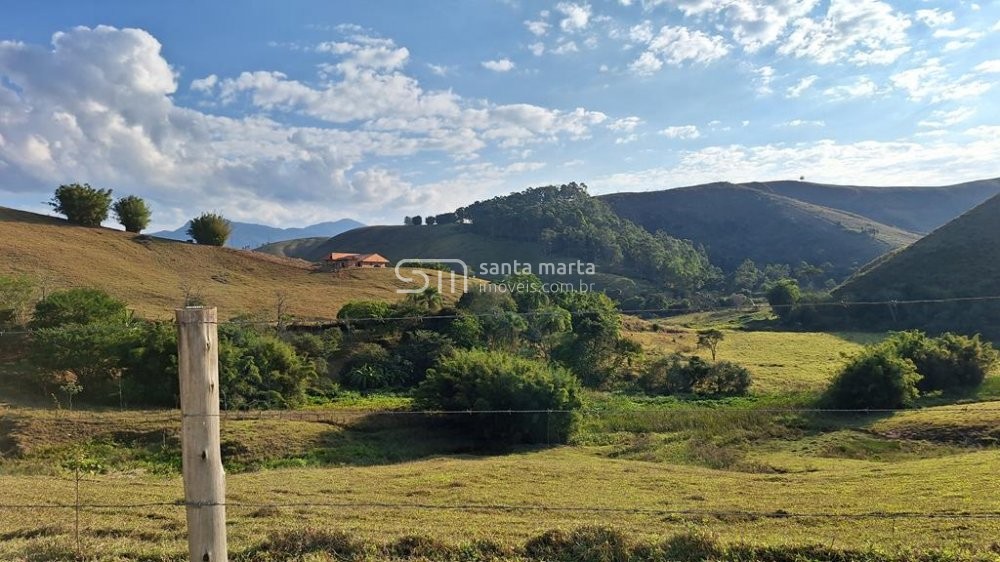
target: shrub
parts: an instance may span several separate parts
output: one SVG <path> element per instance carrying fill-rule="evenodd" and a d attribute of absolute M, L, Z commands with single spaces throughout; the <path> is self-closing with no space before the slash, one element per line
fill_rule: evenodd
<path fill-rule="evenodd" d="M 590 526 L 577 529 L 570 533 L 558 530 L 549 531 L 527 541 L 524 548 L 525 554 L 533 559 L 557 562 L 626 562 L 633 559 L 633 543 L 623 532 L 603 527 Z"/>
<path fill-rule="evenodd" d="M 446 328 L 445 332 L 459 347 L 470 349 L 480 345 L 483 339 L 483 331 L 482 324 L 476 316 L 465 314 L 458 314 Z"/>
<path fill-rule="evenodd" d="M 383 324 L 381 319 L 389 316 L 391 308 L 389 303 L 382 301 L 360 300 L 356 301 L 351 301 L 342 306 L 337 315 L 338 319 L 346 320 L 349 327 L 371 328 Z"/>
<path fill-rule="evenodd" d="M 60 379 L 72 379 L 79 393 L 89 400 L 102 403 L 117 404 L 122 400 L 123 353 L 134 340 L 132 329 L 120 323 L 96 323 L 88 324 L 72 323 L 55 327 L 40 328 L 31 338 L 30 351 L 33 364 L 58 375 Z"/>
<path fill-rule="evenodd" d="M 65 215 L 70 222 L 89 227 L 98 227 L 107 218 L 112 199 L 112 189 L 96 189 L 87 184 L 70 184 L 68 185 L 61 185 L 57 188 L 49 205 L 58 213 Z"/>
<path fill-rule="evenodd" d="M 273 335 L 261 333 L 243 326 L 228 325 L 220 327 L 220 342 L 219 361 L 221 396 L 224 406 L 228 409 L 257 408 L 283 408 L 299 404 L 304 400 L 306 387 L 316 377 L 315 364 L 302 359 L 290 345 Z"/>
<path fill-rule="evenodd" d="M 421 407 L 440 410 L 574 410 L 580 407 L 579 382 L 568 370 L 504 353 L 475 350 L 462 350 L 441 360 L 436 367 L 428 370 L 426 379 L 415 391 L 416 402 Z M 462 425 L 483 439 L 512 442 L 566 442 L 576 421 L 573 414 L 543 412 L 526 414 L 479 414 L 462 420 Z"/>
<path fill-rule="evenodd" d="M 124 227 L 127 232 L 138 233 L 149 226 L 151 212 L 144 199 L 137 196 L 131 195 L 119 199 L 114 203 L 113 208 L 116 218 L 120 224 Z"/>
<path fill-rule="evenodd" d="M 455 349 L 454 342 L 446 336 L 428 330 L 419 330 L 405 333 L 395 351 L 399 365 L 405 365 L 408 372 L 406 382 L 412 384 L 420 383 L 426 377 L 426 371 L 441 359 L 454 353 Z"/>
<path fill-rule="evenodd" d="M 7 325 L 22 325 L 27 321 L 36 293 L 36 283 L 27 276 L 12 276 L 0 275 L 0 327 Z"/>
<path fill-rule="evenodd" d="M 894 333 L 886 342 L 900 357 L 911 360 L 922 377 L 917 388 L 923 392 L 973 387 L 981 384 L 998 359 L 998 353 L 989 342 L 983 342 L 978 335 L 971 337 L 948 333 L 934 339 L 918 330 Z"/>
<path fill-rule="evenodd" d="M 649 365 L 638 381 L 640 386 L 646 391 L 653 394 L 691 394 L 716 397 L 746 395 L 752 382 L 751 372 L 740 365 L 726 361 L 709 363 L 697 357 L 685 359 L 678 355 L 674 355 L 659 360 Z"/>
<path fill-rule="evenodd" d="M 795 306 L 801 298 L 801 290 L 795 280 L 786 278 L 778 281 L 771 285 L 766 294 L 769 304 L 773 307 L 776 314 L 784 320 L 790 317 Z"/>
<path fill-rule="evenodd" d="M 217 246 L 224 246 L 229 237 L 232 229 L 230 222 L 221 215 L 214 213 L 205 213 L 193 219 L 192 219 L 187 230 L 187 234 L 193 238 L 199 244 Z"/>
<path fill-rule="evenodd" d="M 898 408 L 910 406 L 919 395 L 917 385 L 921 377 L 912 361 L 899 357 L 892 345 L 879 345 L 869 347 L 850 360 L 832 382 L 828 390 L 828 398 L 836 408 Z"/>
<path fill-rule="evenodd" d="M 98 289 L 80 288 L 54 292 L 36 304 L 31 326 L 35 329 L 52 328 L 72 324 L 88 324 L 95 323 L 112 324 L 125 322 L 128 317 L 125 303 Z"/>

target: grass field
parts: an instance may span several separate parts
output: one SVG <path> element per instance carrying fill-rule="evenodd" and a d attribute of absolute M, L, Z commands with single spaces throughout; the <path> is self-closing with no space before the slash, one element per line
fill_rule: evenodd
<path fill-rule="evenodd" d="M 970 555 L 987 553 L 1000 533 L 1000 519 L 889 519 L 870 516 L 882 512 L 1000 512 L 995 476 L 1000 457 L 993 432 L 976 442 L 956 438 L 957 428 L 997 427 L 1000 402 L 984 403 L 971 412 L 940 408 L 880 417 L 796 420 L 707 412 L 702 420 L 664 413 L 661 423 L 646 423 L 624 430 L 607 423 L 584 423 L 583 435 L 571 446 L 484 451 L 439 426 L 397 417 L 338 412 L 275 414 L 273 419 L 225 419 L 222 446 L 227 455 L 230 546 L 233 552 L 248 551 L 276 532 L 309 529 L 341 531 L 368 544 L 383 544 L 411 534 L 453 545 L 481 539 L 512 549 L 546 530 L 601 525 L 621 530 L 634 539 L 653 542 L 697 528 L 722 544 L 750 543 L 775 549 L 809 545 L 888 553 L 935 549 Z M 178 418 L 177 412 L 74 413 L 11 408 L 1 419 L 8 453 L 18 450 L 17 457 L 0 461 L 3 504 L 73 504 L 76 497 L 75 468 L 82 467 L 79 499 L 83 504 L 170 503 L 183 497 L 176 461 Z M 98 508 L 81 511 L 82 550 L 90 560 L 176 559 L 185 547 L 183 507 L 156 505 L 129 509 Z M 5 512 L 0 520 L 0 560 L 54 560 L 74 550 L 75 511 L 38 508 Z M 725 439 L 739 440 L 740 463 L 717 463 L 731 449 Z M 682 445 L 702 456 L 685 460 L 666 453 Z M 798 517 L 809 514 L 834 514 L 838 517 Z"/>
<path fill-rule="evenodd" d="M 350 300 L 368 298 L 386 300 L 398 298 L 395 289 L 404 286 L 390 269 L 353 270 L 334 274 L 316 271 L 310 263 L 253 252 L 196 245 L 162 239 L 138 238 L 134 235 L 110 229 L 77 227 L 57 218 L 0 208 L 0 239 L 11 241 L 0 246 L 0 274 L 25 274 L 34 278 L 47 290 L 72 287 L 98 287 L 125 301 L 142 316 L 153 319 L 172 318 L 174 308 L 183 304 L 186 289 L 207 303 L 219 307 L 222 317 L 231 317 L 242 313 L 275 312 L 279 292 L 285 294 L 288 313 L 303 319 L 334 317 L 342 305 Z"/>

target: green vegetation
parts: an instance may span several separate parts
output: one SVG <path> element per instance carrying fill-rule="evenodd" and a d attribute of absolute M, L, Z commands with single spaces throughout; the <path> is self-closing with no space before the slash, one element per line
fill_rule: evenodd
<path fill-rule="evenodd" d="M 221 215 L 214 213 L 203 213 L 203 214 L 191 220 L 187 232 L 198 244 L 223 247 L 230 236 L 232 229 L 230 222 Z"/>
<path fill-rule="evenodd" d="M 415 391 L 416 405 L 429 410 L 461 411 L 472 410 L 488 411 L 505 410 L 519 410 L 532 412 L 510 414 L 493 412 L 473 416 L 470 420 L 461 420 L 461 425 L 484 441 L 492 444 L 511 443 L 540 443 L 565 442 L 570 436 L 575 418 L 565 411 L 580 408 L 579 382 L 568 370 L 504 353 L 472 350 L 458 352 L 441 360 L 435 367 L 427 371 L 427 377 Z M 557 410 L 557 414 L 546 414 L 545 410 Z"/>
<path fill-rule="evenodd" d="M 119 199 L 114 203 L 113 208 L 117 221 L 124 227 L 127 232 L 138 233 L 148 227 L 151 216 L 151 212 L 144 199 L 137 196 L 131 195 Z"/>
<path fill-rule="evenodd" d="M 54 292 L 36 303 L 30 326 L 35 329 L 56 328 L 71 324 L 114 324 L 127 322 L 128 314 L 126 305 L 123 301 L 113 298 L 102 290 L 81 288 Z"/>
<path fill-rule="evenodd" d="M 65 215 L 70 222 L 87 227 L 99 227 L 108 215 L 112 200 L 112 189 L 96 189 L 87 184 L 69 184 L 59 186 L 56 190 L 52 200 L 49 204 L 55 212 Z"/>
<path fill-rule="evenodd" d="M 24 325 L 27 321 L 36 298 L 37 290 L 37 283 L 30 277 L 23 275 L 0 275 L 0 327 Z"/>
<path fill-rule="evenodd" d="M 685 359 L 679 356 L 670 356 L 652 363 L 638 381 L 640 388 L 651 394 L 682 395 L 691 394 L 704 397 L 742 396 L 747 393 L 751 384 L 751 373 L 745 368 L 737 364 L 727 361 L 708 363 L 697 357 Z"/>
<path fill-rule="evenodd" d="M 832 382 L 829 391 L 829 399 L 836 407 L 847 408 L 880 408 L 891 409 L 912 406 L 919 395 L 917 384 L 921 377 L 911 361 L 898 356 L 892 348 L 885 344 L 880 344 L 869 348 L 850 360 L 844 368 Z"/>

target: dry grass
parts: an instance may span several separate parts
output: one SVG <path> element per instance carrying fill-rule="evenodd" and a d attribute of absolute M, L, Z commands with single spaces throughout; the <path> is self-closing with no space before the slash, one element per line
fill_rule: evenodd
<path fill-rule="evenodd" d="M 171 318 L 173 308 L 182 304 L 186 288 L 220 309 L 220 314 L 228 318 L 245 312 L 275 311 L 278 292 L 286 294 L 288 312 L 302 319 L 333 317 L 343 304 L 354 299 L 396 300 L 395 289 L 404 286 L 390 269 L 353 270 L 337 274 L 315 271 L 308 262 L 246 251 L 195 245 L 162 239 L 151 239 L 105 228 L 87 228 L 71 225 L 62 220 L 35 214 L 0 208 L 0 238 L 9 242 L 0 246 L 0 274 L 26 274 L 39 280 L 48 290 L 71 287 L 98 287 L 127 302 L 142 316 L 157 319 Z"/>

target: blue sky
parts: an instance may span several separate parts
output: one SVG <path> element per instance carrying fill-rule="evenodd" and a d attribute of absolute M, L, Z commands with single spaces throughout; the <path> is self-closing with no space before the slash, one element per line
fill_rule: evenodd
<path fill-rule="evenodd" d="M 470 0 L 425 2 L 288 2 L 196 3 L 102 2 L 6 3 L 0 23 L 0 203 L 38 211 L 56 184 L 79 181 L 149 198 L 157 226 L 175 226 L 202 210 L 221 211 L 232 218 L 288 226 L 352 216 L 368 223 L 398 223 L 404 215 L 438 213 L 475 200 L 534 185 L 583 180 L 594 193 L 668 188 L 705 182 L 799 178 L 830 183 L 883 184 L 943 184 L 1000 175 L 1000 95 L 1000 3 L 856 0 L 605 0 L 551 2 Z"/>

